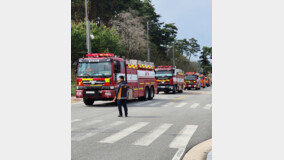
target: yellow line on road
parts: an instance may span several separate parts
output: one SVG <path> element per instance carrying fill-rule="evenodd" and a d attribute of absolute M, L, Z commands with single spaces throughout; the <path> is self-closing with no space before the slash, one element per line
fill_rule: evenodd
<path fill-rule="evenodd" d="M 183 98 L 187 97 L 189 94 L 182 96 L 172 100 L 169 102 L 174 102 Z"/>

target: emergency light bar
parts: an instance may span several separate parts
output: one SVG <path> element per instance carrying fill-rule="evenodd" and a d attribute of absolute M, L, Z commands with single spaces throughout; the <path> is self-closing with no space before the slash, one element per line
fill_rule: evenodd
<path fill-rule="evenodd" d="M 196 73 L 194 72 L 186 72 L 186 74 L 190 75 L 194 75 Z"/>
<path fill-rule="evenodd" d="M 86 57 L 114 57 L 114 54 L 108 53 L 90 53 L 92 54 L 87 54 Z"/>
<path fill-rule="evenodd" d="M 172 66 L 158 66 L 158 68 L 172 68 Z"/>

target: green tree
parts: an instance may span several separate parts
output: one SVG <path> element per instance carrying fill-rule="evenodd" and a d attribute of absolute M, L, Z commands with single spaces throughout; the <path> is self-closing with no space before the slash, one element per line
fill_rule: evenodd
<path fill-rule="evenodd" d="M 200 50 L 200 45 L 198 44 L 196 39 L 195 38 L 191 38 L 190 40 L 189 38 L 189 52 L 187 52 L 187 56 L 189 60 L 190 63 L 190 61 L 192 56 L 197 56 L 197 54 Z"/>
<path fill-rule="evenodd" d="M 212 66 L 209 60 L 210 56 L 212 56 L 212 47 L 208 47 L 204 46 L 202 49 L 201 56 L 200 54 L 199 60 L 200 58 L 199 62 L 201 66 L 203 69 L 203 71 L 205 74 L 212 73 Z"/>
<path fill-rule="evenodd" d="M 162 29 L 161 32 L 162 30 L 162 35 L 163 45 L 167 47 L 174 42 L 177 35 L 177 31 L 178 29 L 175 25 L 174 23 L 168 23 L 170 24 L 165 24 Z"/>
<path fill-rule="evenodd" d="M 94 37 L 95 38 L 91 39 L 92 52 L 96 53 L 109 51 L 118 55 L 119 55 L 123 52 L 124 48 L 123 47 L 119 42 L 120 42 L 120 37 L 116 30 L 114 29 L 109 28 L 103 25 L 102 25 L 98 27 L 95 23 L 91 22 L 90 25 L 90 32 Z M 81 22 L 77 23 L 73 22 L 71 24 L 71 58 L 72 62 L 76 61 L 78 58 L 83 57 L 86 53 L 87 52 L 86 47 L 86 36 L 85 23 Z"/>

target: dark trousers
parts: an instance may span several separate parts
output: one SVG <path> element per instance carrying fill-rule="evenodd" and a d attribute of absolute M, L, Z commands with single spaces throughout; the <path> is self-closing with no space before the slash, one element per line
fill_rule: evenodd
<path fill-rule="evenodd" d="M 118 100 L 118 105 L 119 115 L 122 115 L 122 107 L 123 105 L 125 115 L 128 115 L 127 100 L 121 99 L 122 100 Z"/>

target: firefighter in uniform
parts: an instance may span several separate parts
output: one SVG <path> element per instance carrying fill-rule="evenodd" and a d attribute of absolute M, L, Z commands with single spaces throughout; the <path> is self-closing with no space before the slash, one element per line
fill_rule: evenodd
<path fill-rule="evenodd" d="M 119 113 L 118 117 L 122 117 L 122 107 L 123 105 L 125 116 L 126 118 L 128 115 L 127 101 L 128 93 L 128 86 L 126 82 L 124 80 L 124 76 L 119 76 L 119 86 L 116 92 L 116 94 L 113 100 L 113 103 L 116 99 L 117 101 Z"/>

